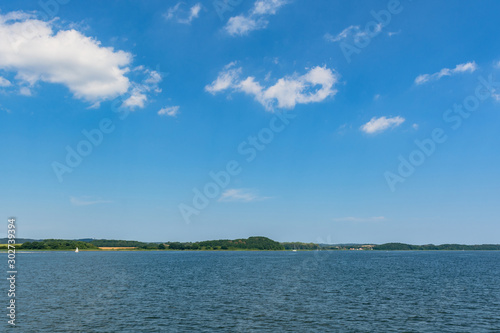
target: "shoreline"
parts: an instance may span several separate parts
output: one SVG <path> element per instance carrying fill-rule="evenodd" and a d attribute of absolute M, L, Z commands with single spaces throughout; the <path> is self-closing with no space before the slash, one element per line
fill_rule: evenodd
<path fill-rule="evenodd" d="M 443 249 L 439 250 L 393 250 L 360 250 L 338 249 L 326 249 L 322 250 L 310 249 L 302 249 L 295 252 L 292 250 L 270 250 L 248 249 L 207 250 L 195 250 L 191 249 L 181 250 L 174 250 L 142 249 L 79 249 L 79 252 L 289 252 L 293 253 L 300 252 L 358 252 L 428 252 L 496 252 L 500 250 L 488 249 L 484 249 L 452 250 Z M 16 251 L 16 253 L 46 252 L 75 252 L 75 249 L 21 249 Z M 0 253 L 8 253 L 8 250 L 4 249 L 0 249 Z"/>

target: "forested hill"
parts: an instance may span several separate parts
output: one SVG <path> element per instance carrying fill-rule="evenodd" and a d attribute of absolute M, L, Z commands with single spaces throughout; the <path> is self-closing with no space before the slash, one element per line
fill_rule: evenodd
<path fill-rule="evenodd" d="M 114 248 L 123 247 L 147 250 L 284 250 L 284 246 L 277 242 L 265 237 L 250 237 L 247 239 L 223 240 L 215 240 L 196 242 L 177 242 L 155 243 L 147 243 L 135 241 L 119 240 L 100 240 L 88 239 L 88 241 L 62 240 L 46 240 L 24 243 L 18 248 L 23 249 L 56 250 L 65 250 L 78 248 L 81 249 L 98 249 L 101 247 Z"/>
<path fill-rule="evenodd" d="M 192 243 L 167 243 L 171 249 L 182 249 L 183 245 L 188 247 L 185 249 L 220 249 L 224 250 L 233 249 L 258 250 L 284 250 L 283 245 L 266 237 L 256 236 L 258 237 L 250 237 L 247 239 L 225 240 L 220 240 L 204 241 Z"/>
<path fill-rule="evenodd" d="M 500 245 L 498 244 L 469 245 L 455 244 L 449 244 L 435 245 L 431 244 L 425 245 L 413 245 L 401 243 L 388 243 L 380 245 L 375 245 L 372 250 L 382 250 L 389 251 L 400 250 L 398 251 L 405 250 L 447 250 L 451 251 L 470 250 L 500 250 Z"/>

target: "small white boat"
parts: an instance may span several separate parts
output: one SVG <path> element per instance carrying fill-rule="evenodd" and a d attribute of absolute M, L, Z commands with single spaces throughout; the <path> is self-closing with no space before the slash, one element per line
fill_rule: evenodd
<path fill-rule="evenodd" d="M 79 251 L 78 247 L 76 247 L 75 253 L 78 253 Z"/>

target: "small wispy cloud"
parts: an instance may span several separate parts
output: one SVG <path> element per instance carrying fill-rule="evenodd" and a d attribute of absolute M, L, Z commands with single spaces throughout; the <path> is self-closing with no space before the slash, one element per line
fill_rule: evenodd
<path fill-rule="evenodd" d="M 103 200 L 100 199 L 96 200 L 92 200 L 92 198 L 87 196 L 81 197 L 79 198 L 71 196 L 70 199 L 70 203 L 75 206 L 85 206 L 99 204 L 113 203 L 113 201 Z"/>
<path fill-rule="evenodd" d="M 420 85 L 430 81 L 434 81 L 438 80 L 444 76 L 451 76 L 460 73 L 469 72 L 471 73 L 478 69 L 478 67 L 475 61 L 470 62 L 456 65 L 454 69 L 444 68 L 437 72 L 432 74 L 423 74 L 416 77 L 415 82 L 416 85 Z"/>
<path fill-rule="evenodd" d="M 401 33 L 401 30 L 394 32 L 387 32 L 387 34 L 390 38 L 391 37 L 395 35 L 397 35 Z"/>
<path fill-rule="evenodd" d="M 0 111 L 8 113 L 9 113 L 13 112 L 9 109 L 5 108 L 1 105 L 0 106 Z"/>
<path fill-rule="evenodd" d="M 194 19 L 198 18 L 202 7 L 201 3 L 197 3 L 193 6 L 188 9 L 190 10 L 185 10 L 181 7 L 185 4 L 180 2 L 174 6 L 168 9 L 168 11 L 162 16 L 167 20 L 174 20 L 179 23 L 184 24 L 190 24 Z"/>
<path fill-rule="evenodd" d="M 247 35 L 250 31 L 265 29 L 269 23 L 266 17 L 268 16 L 275 15 L 281 7 L 288 3 L 288 0 L 259 0 L 254 3 L 253 8 L 245 15 L 240 15 L 229 18 L 228 22 L 224 28 L 229 35 L 234 36 L 238 35 L 240 36 Z"/>
<path fill-rule="evenodd" d="M 218 201 L 233 202 L 248 202 L 261 201 L 266 200 L 271 198 L 269 197 L 265 197 L 259 196 L 255 190 L 249 189 L 226 189 L 222 194 Z"/>
<path fill-rule="evenodd" d="M 324 36 L 327 41 L 334 42 L 340 42 L 347 39 L 352 39 L 356 44 L 364 39 L 369 38 L 367 31 L 363 30 L 357 25 L 351 25 L 340 32 L 336 35 L 332 35 L 328 33 Z M 382 24 L 378 23 L 375 27 L 375 29 L 370 33 L 375 34 L 379 33 L 382 29 Z"/>
<path fill-rule="evenodd" d="M 339 135 L 344 135 L 349 131 L 352 129 L 352 125 L 349 125 L 346 123 L 338 127 L 337 131 L 335 132 Z"/>
<path fill-rule="evenodd" d="M 132 71 L 144 76 L 142 82 L 138 83 L 132 83 L 132 88 L 128 98 L 124 100 L 122 107 L 123 106 L 128 108 L 132 111 L 138 108 L 144 108 L 149 98 L 149 94 L 152 92 L 156 93 L 160 93 L 159 83 L 162 81 L 162 77 L 160 73 L 154 70 L 150 70 L 143 67 L 144 66 L 139 66 Z"/>
<path fill-rule="evenodd" d="M 402 124 L 405 120 L 405 118 L 398 116 L 390 118 L 383 116 L 378 118 L 374 116 L 370 121 L 365 124 L 361 126 L 361 130 L 366 133 L 371 134 L 378 133 L 387 130 L 387 129 L 396 127 Z"/>
<path fill-rule="evenodd" d="M 0 87 L 6 87 L 11 86 L 11 82 L 8 80 L 0 76 Z"/>
<path fill-rule="evenodd" d="M 332 220 L 336 222 L 371 222 L 382 221 L 386 219 L 384 216 L 366 217 L 367 218 L 359 217 L 354 217 L 350 216 L 352 217 L 347 217 L 333 218 Z"/>
<path fill-rule="evenodd" d="M 165 107 L 161 109 L 158 111 L 158 115 L 162 116 L 166 116 L 175 117 L 178 115 L 180 107 L 178 106 L 171 106 L 169 107 Z"/>
<path fill-rule="evenodd" d="M 26 87 L 21 87 L 19 90 L 19 94 L 20 94 L 24 96 L 32 96 L 32 92 L 30 88 Z"/>

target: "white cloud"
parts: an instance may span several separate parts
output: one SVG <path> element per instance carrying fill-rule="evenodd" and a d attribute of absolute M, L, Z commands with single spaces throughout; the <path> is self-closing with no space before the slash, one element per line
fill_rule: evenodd
<path fill-rule="evenodd" d="M 412 126 L 413 129 L 418 130 L 419 126 L 418 124 L 414 123 Z"/>
<path fill-rule="evenodd" d="M 335 132 L 339 135 L 344 135 L 349 131 L 352 129 L 352 125 L 348 125 L 347 123 L 338 127 L 337 132 Z"/>
<path fill-rule="evenodd" d="M 264 29 L 267 25 L 268 22 L 264 20 L 259 20 L 258 22 L 254 19 L 241 15 L 239 16 L 231 17 L 228 21 L 225 27 L 226 31 L 231 35 L 247 35 L 250 31 Z"/>
<path fill-rule="evenodd" d="M 415 84 L 419 85 L 427 82 L 432 81 L 438 80 L 444 76 L 451 76 L 458 73 L 470 72 L 470 73 L 474 72 L 478 67 L 474 60 L 473 62 L 470 62 L 456 65 L 455 69 L 443 68 L 438 72 L 431 74 L 423 74 L 418 76 L 415 80 Z"/>
<path fill-rule="evenodd" d="M 187 11 L 182 9 L 181 7 L 183 4 L 181 1 L 174 6 L 168 9 L 167 13 L 163 14 L 164 18 L 167 20 L 175 20 L 179 23 L 184 24 L 189 24 L 195 19 L 199 17 L 199 14 L 202 8 L 201 3 L 197 3 L 193 6 Z"/>
<path fill-rule="evenodd" d="M 283 0 L 259 0 L 254 3 L 254 7 L 252 11 L 252 14 L 257 15 L 275 15 L 278 9 L 287 3 L 287 1 Z"/>
<path fill-rule="evenodd" d="M 395 35 L 397 35 L 401 33 L 401 30 L 394 32 L 387 32 L 387 34 L 390 38 L 391 37 Z"/>
<path fill-rule="evenodd" d="M 406 120 L 399 116 L 391 118 L 387 118 L 384 116 L 378 118 L 374 117 L 367 123 L 361 126 L 361 130 L 368 134 L 372 134 L 384 131 L 385 130 L 396 127 L 402 124 Z"/>
<path fill-rule="evenodd" d="M 0 105 L 0 111 L 6 112 L 7 113 L 11 113 L 11 110 L 3 107 L 4 106 Z"/>
<path fill-rule="evenodd" d="M 346 39 L 352 39 L 355 43 L 359 42 L 363 39 L 369 38 L 367 31 L 363 31 L 359 26 L 351 25 L 336 35 L 334 36 L 330 34 L 325 34 L 325 40 L 332 42 L 338 42 L 342 41 Z M 374 30 L 369 33 L 374 34 L 379 33 L 382 29 L 382 25 L 380 23 L 376 25 Z"/>
<path fill-rule="evenodd" d="M 132 110 L 136 108 L 144 108 L 144 107 L 148 100 L 148 93 L 153 92 L 159 93 L 161 90 L 158 86 L 159 82 L 162 80 L 161 76 L 157 71 L 145 69 L 141 66 L 134 69 L 135 72 L 139 72 L 143 75 L 146 75 L 146 78 L 140 83 L 133 83 L 129 97 L 125 100 L 122 105 Z"/>
<path fill-rule="evenodd" d="M 2 77 L 0 77 L 0 87 L 6 87 L 11 86 L 11 82 L 8 80 Z"/>
<path fill-rule="evenodd" d="M 311 69 L 305 74 L 301 76 L 295 75 L 278 79 L 275 84 L 266 88 L 256 81 L 254 77 L 250 76 L 244 79 L 240 79 L 242 68 L 234 68 L 235 63 L 231 63 L 224 68 L 213 82 L 205 87 L 205 90 L 213 94 L 227 90 L 242 92 L 252 96 L 269 111 L 272 111 L 274 106 L 290 109 L 294 108 L 296 104 L 304 104 L 323 101 L 330 96 L 334 96 L 338 91 L 333 87 L 339 81 L 339 75 L 334 71 L 325 67 L 317 66 Z"/>
<path fill-rule="evenodd" d="M 190 14 L 188 19 L 190 23 L 194 18 L 198 18 L 201 9 L 201 5 L 199 2 L 192 7 L 190 9 Z"/>
<path fill-rule="evenodd" d="M 268 22 L 265 18 L 266 16 L 275 15 L 281 7 L 289 2 L 286 0 L 259 0 L 254 3 L 253 8 L 245 15 L 240 15 L 229 18 L 229 19 L 224 29 L 225 29 L 227 33 L 233 36 L 238 35 L 245 35 L 252 31 L 264 29 L 268 26 Z"/>
<path fill-rule="evenodd" d="M 85 206 L 99 204 L 109 203 L 113 203 L 113 201 L 101 200 L 91 200 L 91 198 L 86 196 L 84 197 L 78 198 L 71 196 L 70 199 L 70 203 L 75 206 Z"/>
<path fill-rule="evenodd" d="M 32 94 L 31 89 L 30 89 L 27 87 L 21 87 L 19 91 L 20 94 L 24 96 L 31 96 Z"/>
<path fill-rule="evenodd" d="M 147 96 L 143 93 L 139 87 L 133 89 L 130 96 L 123 102 L 123 106 L 133 109 L 137 107 L 139 108 L 143 108 L 147 100 Z"/>
<path fill-rule="evenodd" d="M 340 222 L 373 222 L 386 220 L 384 216 L 377 216 L 375 217 L 362 218 L 360 217 L 348 217 L 334 218 L 333 221 Z"/>
<path fill-rule="evenodd" d="M 15 83 L 19 88 L 20 94 L 29 96 L 37 83 L 41 82 L 64 85 L 73 93 L 74 97 L 92 103 L 93 107 L 98 107 L 100 102 L 122 96 L 129 96 L 122 105 L 133 107 L 143 107 L 148 99 L 147 92 L 158 92 L 158 83 L 161 78 L 157 72 L 142 69 L 131 71 L 129 67 L 132 63 L 133 57 L 130 53 L 102 46 L 100 41 L 86 36 L 77 30 L 71 29 L 65 30 L 56 28 L 54 21 L 43 21 L 37 18 L 32 14 L 21 12 L 11 12 L 0 16 L 0 69 L 15 73 Z M 138 72 L 147 76 L 146 80 L 140 83 L 133 82 L 125 75 L 132 74 Z"/>
<path fill-rule="evenodd" d="M 216 80 L 212 82 L 212 84 L 205 86 L 205 90 L 213 94 L 227 89 L 233 86 L 238 79 L 241 72 L 241 68 L 233 68 L 236 64 L 235 62 L 231 62 L 231 63 L 225 66 L 223 71 L 220 72 Z"/>
<path fill-rule="evenodd" d="M 246 189 L 226 189 L 222 194 L 218 201 L 230 201 L 235 202 L 233 201 L 242 202 L 249 202 L 260 201 L 270 199 L 269 197 L 262 197 L 258 196 L 256 192 L 254 190 Z"/>
<path fill-rule="evenodd" d="M 361 27 L 352 25 L 346 28 L 335 36 L 332 35 L 328 33 L 324 35 L 326 39 L 332 42 L 338 42 L 349 37 L 350 36 L 355 34 L 361 32 L 360 28 Z"/>
<path fill-rule="evenodd" d="M 86 36 L 75 30 L 64 30 L 54 31 L 53 21 L 45 22 L 37 19 L 32 15 L 20 12 L 15 12 L 0 16 L 0 69 L 17 72 L 16 80 L 31 86 L 40 81 L 65 85 L 78 98 L 93 102 L 112 98 L 127 92 L 130 82 L 125 75 L 132 60 L 131 54 L 123 51 L 116 51 L 112 48 L 101 46 L 100 42 L 92 38 Z"/>
<path fill-rule="evenodd" d="M 158 115 L 163 116 L 169 116 L 174 117 L 178 115 L 180 106 L 172 106 L 170 107 L 165 107 L 161 109 L 158 111 Z"/>

